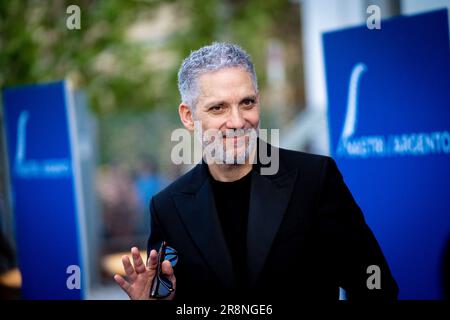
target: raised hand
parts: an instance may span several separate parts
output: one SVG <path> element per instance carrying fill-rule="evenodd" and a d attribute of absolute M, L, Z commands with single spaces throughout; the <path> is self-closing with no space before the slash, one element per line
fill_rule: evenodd
<path fill-rule="evenodd" d="M 122 256 L 122 261 L 127 278 L 126 280 L 121 276 L 117 274 L 113 278 L 119 286 L 125 291 L 131 300 L 156 300 L 149 296 L 151 285 L 157 271 L 158 255 L 156 250 L 152 250 L 146 265 L 144 263 L 140 255 L 140 253 L 137 247 L 132 247 L 131 252 L 133 261 L 133 265 L 132 265 L 128 256 L 126 255 Z M 174 288 L 176 290 L 176 280 L 171 263 L 166 260 L 161 264 L 162 272 L 168 279 L 172 281 Z M 174 298 L 175 290 L 174 291 L 170 295 L 162 300 L 171 300 Z"/>

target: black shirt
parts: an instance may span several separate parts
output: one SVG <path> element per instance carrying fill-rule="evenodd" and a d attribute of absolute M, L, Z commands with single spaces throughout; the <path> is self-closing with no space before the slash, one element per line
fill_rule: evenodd
<path fill-rule="evenodd" d="M 239 288 L 243 288 L 247 286 L 247 265 L 246 261 L 247 247 L 246 243 L 251 184 L 251 170 L 247 175 L 238 180 L 231 182 L 224 182 L 216 181 L 210 174 L 210 179 L 215 202 L 216 208 L 223 232 L 231 257 L 234 271 Z"/>

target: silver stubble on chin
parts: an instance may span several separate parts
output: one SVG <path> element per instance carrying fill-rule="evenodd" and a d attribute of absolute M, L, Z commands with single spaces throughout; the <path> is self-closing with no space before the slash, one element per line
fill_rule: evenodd
<path fill-rule="evenodd" d="M 223 164 L 234 165 L 243 164 L 250 159 L 249 158 L 257 144 L 258 130 L 251 128 L 246 129 L 235 129 L 237 130 L 227 129 L 224 133 L 218 130 L 206 130 L 202 140 L 203 152 L 203 157 L 207 164 L 215 163 L 216 164 Z M 235 139 L 236 136 L 239 139 Z"/>

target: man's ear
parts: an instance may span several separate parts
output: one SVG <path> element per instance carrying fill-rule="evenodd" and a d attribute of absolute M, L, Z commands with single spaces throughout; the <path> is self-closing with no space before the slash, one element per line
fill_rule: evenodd
<path fill-rule="evenodd" d="M 181 103 L 179 106 L 179 114 L 181 122 L 182 122 L 186 129 L 188 129 L 190 131 L 194 131 L 194 124 L 193 113 L 190 107 L 184 103 Z"/>

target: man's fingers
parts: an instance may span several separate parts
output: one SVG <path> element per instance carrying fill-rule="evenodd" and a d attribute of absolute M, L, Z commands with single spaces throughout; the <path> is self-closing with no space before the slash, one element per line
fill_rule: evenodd
<path fill-rule="evenodd" d="M 176 277 L 175 277 L 173 268 L 171 262 L 167 260 L 164 260 L 162 264 L 162 272 L 172 283 L 175 290 L 176 288 Z"/>
<path fill-rule="evenodd" d="M 130 287 L 130 284 L 121 276 L 117 274 L 114 277 L 114 279 L 119 286 L 120 286 L 127 294 Z"/>
<path fill-rule="evenodd" d="M 156 270 L 157 268 L 158 259 L 157 257 L 158 255 L 156 250 L 151 250 L 150 255 L 147 261 L 147 266 L 151 269 Z"/>
<path fill-rule="evenodd" d="M 170 279 L 171 279 L 174 274 L 173 268 L 170 262 L 171 261 L 165 260 L 162 264 L 162 273 Z"/>
<path fill-rule="evenodd" d="M 122 262 L 124 269 L 125 272 L 128 278 L 132 281 L 134 281 L 137 276 L 137 275 L 134 268 L 133 267 L 128 256 L 127 255 L 123 255 L 125 256 L 122 256 Z"/>
<path fill-rule="evenodd" d="M 145 266 L 139 251 L 137 247 L 133 247 L 131 250 L 131 252 L 133 260 L 134 268 L 136 272 L 136 273 L 141 274 L 139 273 L 144 273 L 146 270 Z"/>

